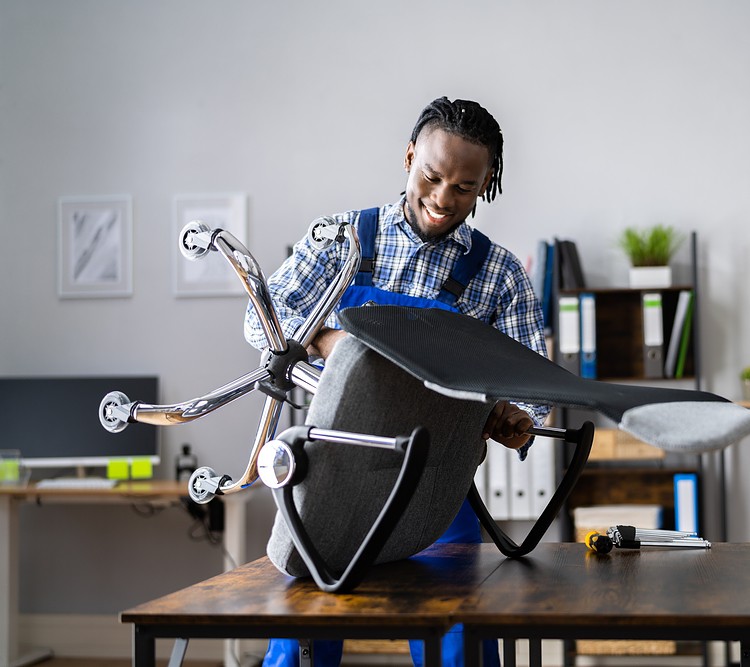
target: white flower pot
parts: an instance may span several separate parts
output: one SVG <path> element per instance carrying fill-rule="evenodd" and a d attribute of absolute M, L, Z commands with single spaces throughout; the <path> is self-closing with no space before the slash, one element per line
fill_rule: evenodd
<path fill-rule="evenodd" d="M 647 266 L 643 267 L 631 267 L 629 271 L 629 283 L 631 288 L 659 288 L 670 287 L 672 284 L 672 272 L 670 266 Z"/>

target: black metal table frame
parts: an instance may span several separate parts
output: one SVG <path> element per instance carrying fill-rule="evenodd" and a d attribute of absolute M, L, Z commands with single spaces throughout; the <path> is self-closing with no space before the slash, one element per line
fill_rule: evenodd
<path fill-rule="evenodd" d="M 310 640 L 325 639 L 415 639 L 424 641 L 425 667 L 442 667 L 441 639 L 449 627 L 449 618 L 447 614 L 434 624 L 413 626 L 375 626 L 359 627 L 344 623 L 339 625 L 332 621 L 323 626 L 304 623 L 288 623 L 255 625 L 251 626 L 233 623 L 202 625 L 194 623 L 186 624 L 154 623 L 135 623 L 133 630 L 133 667 L 155 667 L 156 639 L 177 639 L 168 667 L 176 667 L 181 664 L 189 639 L 264 639 L 274 637 L 303 637 Z"/>
<path fill-rule="evenodd" d="M 629 624 L 608 627 L 572 624 L 563 626 L 556 624 L 526 626 L 519 632 L 519 626 L 476 624 L 464 620 L 464 661 L 466 665 L 481 666 L 481 640 L 501 637 L 503 641 L 503 667 L 516 667 L 515 640 L 529 639 L 529 667 L 542 667 L 542 639 L 577 640 L 585 639 L 600 640 L 664 640 L 687 641 L 739 641 L 741 645 L 740 652 L 740 667 L 750 667 L 750 627 L 746 628 L 738 635 L 737 628 L 732 627 L 697 625 L 682 623 L 678 626 L 662 627 L 651 624 L 647 625 Z"/>

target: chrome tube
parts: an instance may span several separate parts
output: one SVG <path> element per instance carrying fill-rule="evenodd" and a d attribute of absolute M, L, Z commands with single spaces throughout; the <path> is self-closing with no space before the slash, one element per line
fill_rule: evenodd
<path fill-rule="evenodd" d="M 396 449 L 397 440 L 393 438 L 377 436 L 358 433 L 312 428 L 309 433 L 310 440 L 322 440 L 330 443 L 356 445 L 373 447 L 385 449 Z"/>
<path fill-rule="evenodd" d="M 286 339 L 284 335 L 269 292 L 266 280 L 260 266 L 246 247 L 229 232 L 221 230 L 214 235 L 212 242 L 217 251 L 224 256 L 240 279 L 258 315 L 259 321 L 270 348 L 274 353 L 282 353 L 287 351 Z"/>
<path fill-rule="evenodd" d="M 292 366 L 290 373 L 290 379 L 295 385 L 313 394 L 317 391 L 320 377 L 322 371 L 315 366 L 303 361 L 299 361 Z"/>
<path fill-rule="evenodd" d="M 527 433 L 531 435 L 545 436 L 550 438 L 565 439 L 567 433 L 567 429 L 562 428 L 541 426 L 543 427 L 532 427 L 527 430 Z"/>
<path fill-rule="evenodd" d="M 318 303 L 295 333 L 294 339 L 306 348 L 313 342 L 328 317 L 340 300 L 344 292 L 349 286 L 359 268 L 361 257 L 361 249 L 356 230 L 349 224 L 341 225 L 341 230 L 349 242 L 349 250 L 344 265 L 335 278 L 329 285 Z"/>
<path fill-rule="evenodd" d="M 195 420 L 252 391 L 258 382 L 269 379 L 270 373 L 264 368 L 259 368 L 203 396 L 182 403 L 171 405 L 154 405 L 136 402 L 131 419 L 140 423 L 146 423 L 158 426 L 168 426 Z"/>
<path fill-rule="evenodd" d="M 246 468 L 240 479 L 236 481 L 231 481 L 221 485 L 220 490 L 223 494 L 238 492 L 250 485 L 258 479 L 258 456 L 262 447 L 266 442 L 274 437 L 278 424 L 283 402 L 267 395 L 254 443 L 251 450 L 250 457 Z"/>

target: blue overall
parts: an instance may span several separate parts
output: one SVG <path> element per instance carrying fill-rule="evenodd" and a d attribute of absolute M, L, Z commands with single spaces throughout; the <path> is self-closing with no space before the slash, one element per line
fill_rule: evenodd
<path fill-rule="evenodd" d="M 341 309 L 371 303 L 382 305 L 401 305 L 424 308 L 437 308 L 458 312 L 455 303 L 485 261 L 490 248 L 490 240 L 476 229 L 472 231 L 472 250 L 459 258 L 436 299 L 416 297 L 385 291 L 372 285 L 374 259 L 375 238 L 378 227 L 378 208 L 360 211 L 358 230 L 362 253 L 360 268 L 352 285 L 345 291 L 340 303 Z M 442 543 L 481 543 L 481 533 L 478 520 L 468 501 L 464 501 L 455 519 L 446 531 L 436 542 Z M 271 639 L 263 663 L 263 667 L 299 667 L 299 642 L 293 639 Z M 463 667 L 463 641 L 462 626 L 458 624 L 449 630 L 442 642 L 443 667 Z M 339 640 L 314 640 L 313 645 L 314 667 L 337 667 L 341 662 L 343 642 Z M 483 658 L 485 667 L 500 667 L 496 640 L 485 640 L 483 644 Z M 409 640 L 411 655 L 415 667 L 423 667 L 423 641 Z"/>

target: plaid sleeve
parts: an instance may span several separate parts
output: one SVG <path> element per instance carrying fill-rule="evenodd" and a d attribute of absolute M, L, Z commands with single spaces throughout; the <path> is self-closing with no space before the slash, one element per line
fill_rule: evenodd
<path fill-rule="evenodd" d="M 293 338 L 297 330 L 321 298 L 325 290 L 337 273 L 347 251 L 348 243 L 336 244 L 322 251 L 312 248 L 306 236 L 294 246 L 292 254 L 268 280 L 269 292 L 286 339 Z M 250 302 L 245 316 L 244 333 L 247 342 L 260 350 L 269 346 L 263 333 L 258 316 Z"/>

